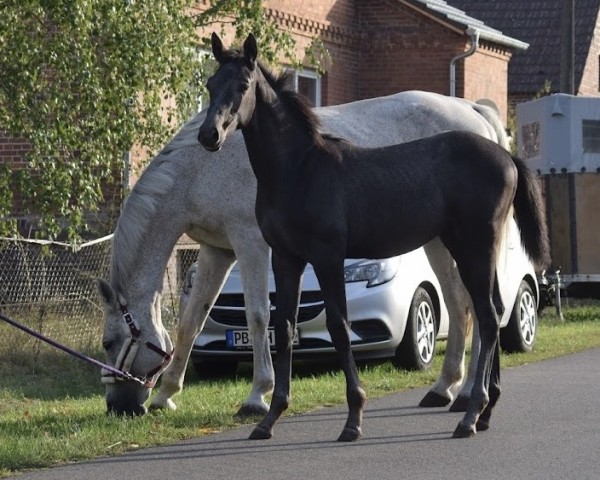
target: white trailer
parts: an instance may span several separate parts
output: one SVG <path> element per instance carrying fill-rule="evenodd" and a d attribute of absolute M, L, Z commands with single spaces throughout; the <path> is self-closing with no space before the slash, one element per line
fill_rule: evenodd
<path fill-rule="evenodd" d="M 517 105 L 517 138 L 520 157 L 526 160 L 531 169 L 540 174 L 549 225 L 553 264 L 553 269 L 560 269 L 561 280 L 566 285 L 582 282 L 600 282 L 600 97 L 581 97 L 563 94 L 556 94 Z"/>

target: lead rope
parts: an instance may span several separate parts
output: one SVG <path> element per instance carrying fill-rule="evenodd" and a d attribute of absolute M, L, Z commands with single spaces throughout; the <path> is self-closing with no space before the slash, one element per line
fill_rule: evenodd
<path fill-rule="evenodd" d="M 45 336 L 38 332 L 33 330 L 28 327 L 17 322 L 9 317 L 6 316 L 0 312 L 0 319 L 38 339 L 43 341 L 54 347 L 95 366 L 105 370 L 123 379 L 133 381 L 146 386 L 147 381 L 134 376 L 128 372 L 124 371 L 118 369 L 103 363 L 91 357 L 76 351 Z"/>

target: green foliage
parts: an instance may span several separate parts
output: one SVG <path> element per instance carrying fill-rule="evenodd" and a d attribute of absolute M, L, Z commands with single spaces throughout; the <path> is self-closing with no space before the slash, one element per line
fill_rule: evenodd
<path fill-rule="evenodd" d="M 28 167 L 10 176 L 7 171 L 0 172 L 0 218 L 9 218 L 15 209 L 9 186 L 18 186 L 25 214 L 40 215 L 40 236 L 54 238 L 60 234 L 76 240 L 87 228 L 86 219 L 102 205 L 104 192 L 112 185 L 120 189 L 125 154 L 135 146 L 144 147 L 149 153 L 156 151 L 197 108 L 198 98 L 202 92 L 207 62 L 199 62 L 197 29 L 230 17 L 240 38 L 252 30 L 261 41 L 261 53 L 266 60 L 274 62 L 281 52 L 290 64 L 298 65 L 292 37 L 267 19 L 260 1 L 227 0 L 214 2 L 209 10 L 197 16 L 189 16 L 194 0 L 0 0 L 0 130 L 29 141 L 32 147 L 27 156 Z M 0 235 L 16 234 L 14 222 L 4 221 L 0 223 Z M 109 225 L 99 234 L 112 231 L 113 225 Z"/>

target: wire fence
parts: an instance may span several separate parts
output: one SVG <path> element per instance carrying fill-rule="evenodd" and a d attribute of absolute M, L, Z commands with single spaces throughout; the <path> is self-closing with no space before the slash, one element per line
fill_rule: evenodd
<path fill-rule="evenodd" d="M 103 310 L 96 289 L 96 278 L 109 278 L 111 235 L 76 246 L 57 242 L 0 238 L 0 310 L 6 315 L 36 331 L 70 347 L 89 354 L 100 355 L 103 324 Z M 4 370 L 12 365 L 20 367 L 29 366 L 34 367 L 51 347 L 0 320 L 0 362 Z M 162 317 L 166 327 L 172 331 L 177 323 L 179 293 L 186 269 L 195 259 L 198 248 L 187 248 L 182 250 L 176 250 L 165 274 L 163 293 L 163 308 Z"/>

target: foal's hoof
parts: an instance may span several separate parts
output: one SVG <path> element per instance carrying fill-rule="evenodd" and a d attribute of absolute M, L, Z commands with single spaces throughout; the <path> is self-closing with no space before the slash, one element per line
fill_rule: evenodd
<path fill-rule="evenodd" d="M 469 397 L 467 396 L 461 396 L 459 395 L 450 407 L 449 410 L 451 412 L 466 412 L 467 410 L 468 405 L 469 401 Z"/>
<path fill-rule="evenodd" d="M 250 440 L 264 440 L 269 439 L 272 437 L 272 433 L 271 429 L 267 429 L 267 428 L 260 425 L 257 425 L 251 433 L 249 437 Z"/>
<path fill-rule="evenodd" d="M 428 408 L 439 407 L 443 407 L 449 404 L 451 400 L 448 398 L 438 393 L 431 391 L 430 390 L 420 402 L 418 406 Z"/>
<path fill-rule="evenodd" d="M 253 405 L 250 404 L 246 405 L 242 405 L 235 415 L 235 417 L 241 419 L 250 418 L 258 416 L 263 417 L 268 413 L 268 407 L 260 405 Z"/>
<path fill-rule="evenodd" d="M 459 423 L 455 430 L 453 434 L 453 438 L 469 438 L 475 436 L 476 434 L 474 427 L 469 427 L 465 426 L 461 423 Z"/>
<path fill-rule="evenodd" d="M 345 427 L 340 435 L 337 440 L 339 442 L 352 442 L 357 440 L 362 437 L 362 432 L 360 428 L 354 427 L 356 428 Z"/>

